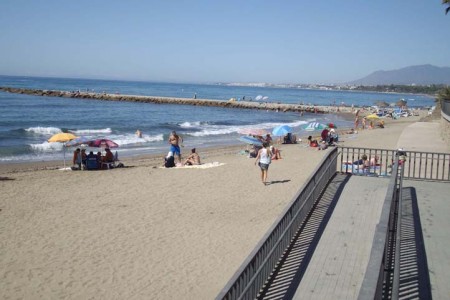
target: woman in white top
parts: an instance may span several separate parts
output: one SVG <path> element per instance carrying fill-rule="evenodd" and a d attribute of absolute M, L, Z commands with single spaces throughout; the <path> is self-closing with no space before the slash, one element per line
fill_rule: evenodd
<path fill-rule="evenodd" d="M 256 166 L 257 162 L 260 167 L 261 171 L 261 179 L 264 185 L 267 185 L 268 169 L 271 162 L 271 158 L 272 154 L 269 148 L 268 149 L 269 145 L 268 143 L 263 143 L 263 148 L 259 149 L 255 162 Z"/>

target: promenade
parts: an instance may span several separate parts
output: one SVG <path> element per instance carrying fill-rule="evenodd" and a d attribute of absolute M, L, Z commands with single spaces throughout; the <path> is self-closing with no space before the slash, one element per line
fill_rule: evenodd
<path fill-rule="evenodd" d="M 332 214 L 292 299 L 357 299 L 369 259 L 376 226 L 379 220 L 383 203 L 386 195 L 389 179 L 358 176 L 352 176 L 345 184 Z M 450 287 L 448 279 L 450 275 L 450 233 L 448 229 L 450 225 L 450 207 L 448 198 L 450 187 L 449 183 L 412 180 L 405 180 L 403 186 L 405 206 L 410 208 L 404 210 L 405 225 L 419 232 L 413 232 L 413 246 L 420 270 L 410 268 L 400 279 L 407 287 L 403 292 L 422 296 L 427 294 L 430 285 L 432 297 L 436 299 L 450 299 Z M 439 122 L 418 122 L 410 125 L 404 129 L 398 140 L 397 147 L 412 151 L 437 152 L 450 152 L 448 146 L 439 136 Z"/>

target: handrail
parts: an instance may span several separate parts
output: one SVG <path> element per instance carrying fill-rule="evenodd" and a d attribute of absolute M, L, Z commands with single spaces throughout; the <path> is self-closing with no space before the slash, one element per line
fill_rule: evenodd
<path fill-rule="evenodd" d="M 398 198 L 398 183 L 399 179 L 398 175 L 399 169 L 398 156 L 395 164 L 394 164 L 392 172 L 393 175 L 390 180 L 385 198 L 379 223 L 377 224 L 373 241 L 371 253 L 363 281 L 359 292 L 358 299 L 362 300 L 371 299 L 382 299 L 383 286 L 383 282 L 387 276 L 386 273 L 391 267 L 391 263 L 392 259 L 389 247 L 392 247 L 389 242 L 390 238 L 395 226 L 394 222 L 397 221 L 392 216 L 395 211 L 396 201 Z"/>
<path fill-rule="evenodd" d="M 338 149 L 336 147 L 325 156 L 308 179 L 264 236 L 217 296 L 216 299 L 255 299 L 279 260 L 282 254 L 288 246 L 299 227 L 306 218 L 315 201 L 317 200 L 330 180 L 336 174 L 336 165 L 338 153 Z"/>
<path fill-rule="evenodd" d="M 450 100 L 442 100 L 441 103 L 441 116 L 449 122 L 450 122 Z"/>
<path fill-rule="evenodd" d="M 398 150 L 381 149 L 354 147 L 344 147 L 338 146 L 342 150 L 338 159 L 341 166 L 337 168 L 342 172 L 351 173 L 355 175 L 386 176 L 390 176 L 393 171 L 392 167 L 394 163 L 396 152 Z M 404 149 L 405 159 L 403 166 L 405 179 L 414 179 L 440 181 L 450 181 L 450 153 L 411 151 Z M 368 156 L 369 166 L 364 168 L 363 167 L 352 163 L 360 159 L 364 155 Z M 377 158 L 376 163 L 372 163 L 374 158 Z"/>

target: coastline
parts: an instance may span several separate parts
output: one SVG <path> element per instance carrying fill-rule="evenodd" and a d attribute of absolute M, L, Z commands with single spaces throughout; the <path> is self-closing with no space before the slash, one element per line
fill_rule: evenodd
<path fill-rule="evenodd" d="M 161 169 L 162 156 L 154 155 L 124 160 L 126 168 L 97 171 L 62 171 L 33 164 L 20 164 L 20 168 L 7 170 L 1 166 L 0 233 L 2 258 L 0 262 L 0 293 L 1 297 L 62 298 L 107 298 L 210 299 L 215 297 L 316 167 L 318 163 L 327 152 L 308 147 L 305 141 L 295 145 L 280 145 L 282 159 L 271 164 L 269 172 L 269 186 L 261 185 L 260 172 L 254 161 L 241 154 L 244 145 L 198 150 L 204 164 L 212 163 L 213 167 L 204 169 L 179 168 Z M 418 121 L 420 117 L 410 117 L 388 123 L 385 129 L 364 130 L 354 135 L 341 135 L 342 146 L 395 148 L 399 137 L 406 126 Z"/>
<path fill-rule="evenodd" d="M 187 98 L 163 97 L 136 95 L 110 94 L 103 93 L 85 92 L 75 91 L 77 92 L 50 90 L 46 90 L 23 88 L 0 87 L 0 91 L 11 93 L 32 95 L 37 96 L 58 97 L 112 101 L 137 102 L 143 103 L 168 104 L 221 107 L 247 109 L 268 110 L 287 112 L 295 112 L 326 113 L 351 113 L 353 108 L 346 106 L 339 106 L 339 110 L 335 107 L 331 106 L 294 104 L 289 104 L 269 102 L 254 101 L 218 100 L 205 99 Z"/>

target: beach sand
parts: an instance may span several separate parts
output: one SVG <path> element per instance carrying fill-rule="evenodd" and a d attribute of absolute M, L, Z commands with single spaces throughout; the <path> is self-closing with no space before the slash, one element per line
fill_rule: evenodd
<path fill-rule="evenodd" d="M 215 297 L 256 245 L 310 175 L 326 152 L 307 147 L 305 142 L 295 145 L 280 145 L 283 159 L 272 163 L 269 170 L 270 185 L 265 186 L 261 183 L 259 167 L 255 166 L 254 161 L 239 153 L 246 145 L 203 150 L 197 149 L 204 163 L 224 163 L 204 169 L 186 168 L 161 169 L 162 155 L 122 160 L 126 167 L 101 171 L 61 171 L 56 168 L 63 162 L 0 165 L 0 299 L 211 299 Z M 341 135 L 342 145 L 351 146 L 395 149 L 398 138 L 405 127 L 420 118 L 412 117 L 388 122 L 385 129 L 365 130 L 353 135 Z"/>

